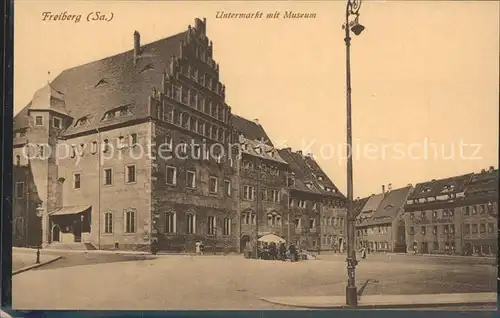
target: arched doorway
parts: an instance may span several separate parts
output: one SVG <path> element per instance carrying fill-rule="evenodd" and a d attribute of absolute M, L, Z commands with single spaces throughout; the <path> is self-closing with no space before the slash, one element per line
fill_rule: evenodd
<path fill-rule="evenodd" d="M 245 236 L 242 236 L 240 243 L 240 251 L 242 252 L 247 248 L 248 244 L 250 241 L 250 237 L 247 235 L 243 235 Z"/>
<path fill-rule="evenodd" d="M 52 242 L 60 242 L 60 229 L 58 225 L 54 225 L 52 228 Z"/>

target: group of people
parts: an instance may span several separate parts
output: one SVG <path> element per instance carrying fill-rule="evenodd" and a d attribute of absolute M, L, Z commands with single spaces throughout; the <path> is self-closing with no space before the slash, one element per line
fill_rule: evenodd
<path fill-rule="evenodd" d="M 291 244 L 287 247 L 285 243 L 279 243 L 271 242 L 269 243 L 265 242 L 260 244 L 258 248 L 258 258 L 266 260 L 277 260 L 286 261 L 288 260 L 293 262 L 299 260 L 299 254 L 300 256 L 299 250 L 294 246 L 296 245 Z"/>

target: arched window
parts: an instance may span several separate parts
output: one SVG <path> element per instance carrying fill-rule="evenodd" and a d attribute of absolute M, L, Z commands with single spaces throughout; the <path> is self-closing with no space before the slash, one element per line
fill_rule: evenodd
<path fill-rule="evenodd" d="M 187 225 L 186 232 L 189 234 L 195 234 L 196 232 L 196 215 L 191 213 L 186 215 L 186 227 Z"/>
<path fill-rule="evenodd" d="M 165 233 L 176 233 L 176 213 L 174 212 L 166 212 L 165 215 Z"/>

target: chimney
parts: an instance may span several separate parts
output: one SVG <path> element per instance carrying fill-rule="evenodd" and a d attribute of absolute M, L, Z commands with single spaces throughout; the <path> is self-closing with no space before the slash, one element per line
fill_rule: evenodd
<path fill-rule="evenodd" d="M 485 173 L 486 171 L 487 170 L 483 169 L 482 168 L 481 173 Z"/>
<path fill-rule="evenodd" d="M 258 125 L 260 125 L 259 119 L 254 119 L 254 123 Z"/>
<path fill-rule="evenodd" d="M 314 157 L 313 153 L 309 153 L 305 155 L 307 156 L 305 157 L 309 158 L 314 159 Z"/>
<path fill-rule="evenodd" d="M 140 35 L 138 31 L 134 31 L 134 65 L 135 65 L 139 57 L 140 53 Z"/>
<path fill-rule="evenodd" d="M 302 156 L 302 151 L 300 150 L 298 150 L 297 153 L 298 154 L 301 156 Z"/>
<path fill-rule="evenodd" d="M 494 170 L 494 166 L 490 166 L 488 171 L 491 172 L 495 171 Z"/>
<path fill-rule="evenodd" d="M 385 194 L 385 185 L 382 185 L 382 194 Z"/>
<path fill-rule="evenodd" d="M 390 192 L 392 189 L 392 183 L 389 183 L 387 187 L 387 192 Z"/>

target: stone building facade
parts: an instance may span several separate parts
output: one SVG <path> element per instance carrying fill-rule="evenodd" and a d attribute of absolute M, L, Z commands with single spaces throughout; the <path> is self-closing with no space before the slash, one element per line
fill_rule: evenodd
<path fill-rule="evenodd" d="M 388 191 L 384 191 L 380 196 L 371 196 L 372 200 L 368 200 L 367 204 L 375 201 L 379 203 L 373 209 L 368 207 L 360 213 L 369 214 L 370 216 L 358 217 L 356 224 L 357 244 L 359 248 L 365 247 L 371 252 L 406 252 L 406 247 L 404 213 L 404 206 L 408 197 L 411 193 L 413 189 L 410 184 L 406 187 L 394 190 L 388 187 Z"/>
<path fill-rule="evenodd" d="M 405 207 L 406 214 L 407 244 L 409 250 L 421 253 L 440 253 L 464 255 L 491 255 L 496 254 L 498 236 L 497 232 L 498 212 L 498 171 L 492 167 L 477 174 L 471 174 L 421 183 L 416 186 L 415 192 L 409 199 Z"/>
<path fill-rule="evenodd" d="M 160 249 L 175 251 L 193 251 L 196 241 L 203 241 L 206 251 L 235 251 L 265 233 L 274 233 L 284 237 L 288 235 L 289 190 L 287 186 L 289 164 L 274 147 L 261 125 L 232 114 L 231 107 L 225 102 L 225 85 L 219 80 L 219 64 L 213 59 L 213 45 L 207 36 L 207 20 L 195 19 L 195 24 L 183 32 L 143 45 L 137 30 L 131 37 L 131 50 L 66 70 L 35 93 L 32 101 L 14 117 L 14 158 L 21 167 L 29 164 L 36 204 L 43 215 L 37 221 L 41 228 L 43 244 L 56 246 L 75 243 L 98 249 L 138 249 L 149 246 L 153 238 L 159 242 Z M 319 237 L 319 218 L 309 232 L 308 246 L 317 246 Z M 13 212 L 21 218 L 26 214 L 25 204 L 20 201 Z M 313 194 L 315 202 L 320 203 L 330 195 Z M 14 177 L 24 179 L 24 172 L 17 172 Z M 342 214 L 336 210 L 330 214 Z"/>

